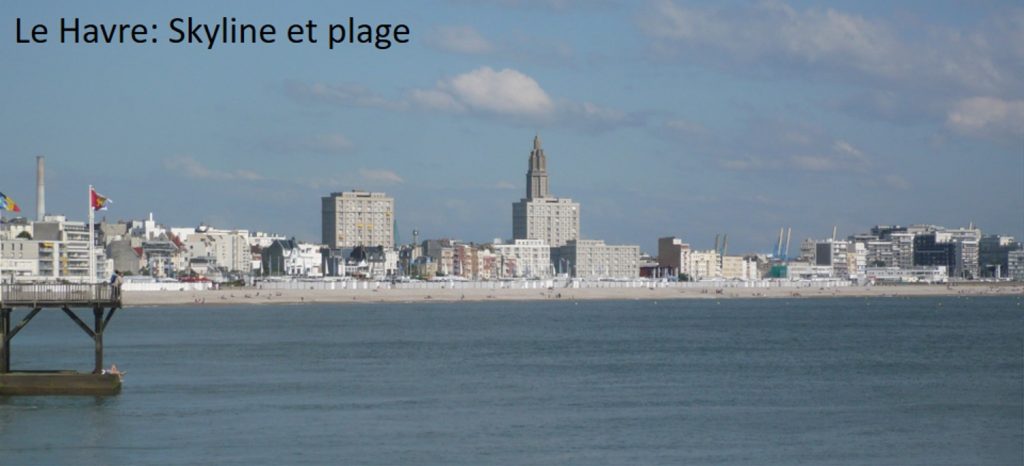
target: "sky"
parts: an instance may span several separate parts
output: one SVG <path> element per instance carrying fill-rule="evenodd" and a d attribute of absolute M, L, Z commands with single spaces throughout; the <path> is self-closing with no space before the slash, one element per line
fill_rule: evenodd
<path fill-rule="evenodd" d="M 770 252 L 781 227 L 792 227 L 794 240 L 862 232 L 877 224 L 978 225 L 983 231 L 1024 237 L 1024 8 L 1017 2 L 957 1 L 746 2 L 515 0 L 442 2 L 5 2 L 0 25 L 0 155 L 0 190 L 17 201 L 29 217 L 35 213 L 35 155 L 47 156 L 47 211 L 84 219 L 88 184 L 115 201 L 102 216 L 111 221 L 143 218 L 151 212 L 161 224 L 257 230 L 320 241 L 320 196 L 355 189 L 384 191 L 395 197 L 399 239 L 405 243 L 417 228 L 421 237 L 484 242 L 511 236 L 512 203 L 524 196 L 527 162 L 534 134 L 544 141 L 552 194 L 581 202 L 581 236 L 656 252 L 657 237 L 677 235 L 698 248 L 711 248 L 716 234 L 729 234 L 730 252 Z M 407 23 L 411 42 L 385 50 L 352 44 L 329 49 L 325 44 L 191 45 L 167 43 L 169 19 L 188 16 L 213 24 L 225 16 L 279 27 L 314 20 L 322 28 L 331 23 Z M 156 45 L 16 44 L 15 18 L 56 28 L 61 17 L 89 22 L 157 24 Z"/>

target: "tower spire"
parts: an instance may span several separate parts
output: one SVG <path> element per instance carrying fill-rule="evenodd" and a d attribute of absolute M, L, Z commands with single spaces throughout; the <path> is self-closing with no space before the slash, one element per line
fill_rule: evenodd
<path fill-rule="evenodd" d="M 535 136 L 533 143 L 533 149 L 530 155 L 527 175 L 526 198 L 530 200 L 537 198 L 545 198 L 549 196 L 548 191 L 548 177 L 546 169 L 546 157 L 541 146 L 541 141 L 538 132 Z"/>

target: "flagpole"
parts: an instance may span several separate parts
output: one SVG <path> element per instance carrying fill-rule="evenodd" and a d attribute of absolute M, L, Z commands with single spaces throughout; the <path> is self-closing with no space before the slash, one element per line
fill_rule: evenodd
<path fill-rule="evenodd" d="M 89 185 L 88 208 L 88 216 L 89 250 L 89 276 L 87 284 L 96 284 L 96 269 L 94 249 L 94 211 L 92 202 L 93 190 L 92 185 Z"/>

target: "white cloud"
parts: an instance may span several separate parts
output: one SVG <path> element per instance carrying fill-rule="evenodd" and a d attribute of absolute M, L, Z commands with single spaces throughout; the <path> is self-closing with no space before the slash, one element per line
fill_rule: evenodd
<path fill-rule="evenodd" d="M 642 121 L 642 117 L 587 101 L 579 102 L 563 99 L 556 101 L 531 77 L 514 69 L 496 70 L 485 66 L 441 81 L 432 89 L 415 89 L 410 94 L 410 99 L 423 108 L 454 113 L 470 113 L 503 117 L 515 120 L 546 124 L 559 123 L 571 125 L 590 130 L 605 130 L 617 127 L 635 125 Z"/>
<path fill-rule="evenodd" d="M 322 83 L 306 84 L 291 82 L 286 87 L 286 94 L 298 102 L 388 109 L 394 111 L 421 110 L 495 118 L 519 124 L 559 124 L 593 130 L 604 130 L 643 123 L 643 116 L 622 111 L 587 101 L 579 102 L 566 99 L 554 100 L 533 77 L 514 69 L 507 68 L 499 70 L 484 66 L 467 72 L 439 80 L 433 88 L 415 88 L 408 91 L 404 99 L 390 99 L 364 87 L 348 84 L 331 85 Z"/>
<path fill-rule="evenodd" d="M 446 110 L 460 107 L 476 111 L 501 115 L 534 117 L 549 115 L 554 111 L 554 102 L 533 78 L 516 70 L 507 68 L 497 71 L 489 67 L 485 66 L 438 82 L 434 90 L 419 91 L 417 101 L 421 104 L 430 104 L 432 108 L 438 108 L 438 102 Z"/>
<path fill-rule="evenodd" d="M 861 150 L 845 140 L 834 140 L 830 147 L 815 139 L 808 137 L 805 142 L 802 138 L 800 143 L 795 146 L 805 146 L 804 151 L 793 154 L 786 154 L 787 148 L 780 147 L 781 152 L 774 155 L 750 155 L 738 157 L 731 157 L 719 162 L 723 169 L 738 171 L 765 170 L 793 170 L 813 172 L 825 172 L 866 173 L 872 165 L 872 160 Z"/>
<path fill-rule="evenodd" d="M 657 3 L 654 12 L 641 22 L 641 28 L 652 37 L 698 46 L 724 50 L 741 59 L 752 59 L 767 55 L 775 55 L 807 63 L 813 63 L 831 60 L 843 60 L 846 64 L 875 73 L 889 74 L 895 71 L 889 68 L 901 65 L 894 57 L 900 51 L 899 43 L 888 29 L 858 16 L 847 14 L 830 9 L 824 11 L 813 9 L 798 11 L 782 3 L 763 3 L 752 11 L 686 8 L 666 0 Z"/>
<path fill-rule="evenodd" d="M 229 180 L 259 181 L 264 179 L 264 176 L 247 169 L 240 169 L 225 171 L 212 169 L 204 165 L 190 156 L 177 156 L 163 160 L 163 164 L 166 169 L 177 172 L 189 178 L 200 179 Z"/>
<path fill-rule="evenodd" d="M 788 158 L 790 167 L 806 171 L 843 171 L 864 172 L 871 164 L 871 160 L 860 150 L 845 140 L 838 140 L 833 143 L 831 150 L 811 155 L 795 155 Z"/>
<path fill-rule="evenodd" d="M 915 88 L 925 84 L 950 89 L 966 89 L 989 92 L 999 89 L 1021 88 L 1021 80 L 1014 71 L 1015 64 L 1010 60 L 997 60 L 998 50 L 990 44 L 1011 43 L 1013 35 L 1021 35 L 1020 26 L 1003 28 L 997 33 L 981 28 L 976 34 L 938 27 L 924 28 L 898 24 L 833 9 L 810 8 L 798 9 L 780 1 L 764 1 L 749 9 L 717 5 L 708 7 L 686 7 L 669 0 L 661 0 L 637 21 L 639 29 L 654 40 L 654 49 L 666 56 L 684 54 L 688 57 L 728 66 L 744 72 L 789 68 L 794 75 L 804 76 L 809 72 L 825 73 L 831 78 L 852 81 L 867 77 L 878 82 L 901 83 L 904 87 Z"/>
<path fill-rule="evenodd" d="M 843 140 L 837 140 L 833 146 L 833 151 L 837 156 L 837 158 L 844 161 L 846 165 L 854 167 L 865 168 L 871 163 L 869 158 L 859 149 L 848 142 Z"/>
<path fill-rule="evenodd" d="M 403 183 L 404 179 L 394 172 L 389 170 L 379 169 L 360 169 L 358 172 L 362 179 L 369 182 L 374 182 L 386 184 L 396 184 Z"/>
<path fill-rule="evenodd" d="M 425 41 L 433 47 L 450 52 L 468 54 L 484 54 L 494 51 L 494 46 L 475 29 L 467 26 L 449 26 L 438 28 L 430 33 Z"/>
<path fill-rule="evenodd" d="M 949 128 L 959 133 L 973 136 L 1018 137 L 1024 134 L 1024 100 L 1006 100 L 990 97 L 973 97 L 958 101 L 948 113 L 946 123 Z"/>
<path fill-rule="evenodd" d="M 452 95 L 444 91 L 433 89 L 415 89 L 410 94 L 411 99 L 417 104 L 426 108 L 444 111 L 457 112 L 465 111 L 466 107 L 461 103 Z"/>

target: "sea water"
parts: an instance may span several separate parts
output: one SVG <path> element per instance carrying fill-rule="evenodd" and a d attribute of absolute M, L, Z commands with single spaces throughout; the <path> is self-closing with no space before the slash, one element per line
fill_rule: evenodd
<path fill-rule="evenodd" d="M 1018 298 L 942 298 L 495 302 L 400 304 L 333 304 L 132 308 L 119 311 L 106 331 L 106 361 L 127 372 L 122 393 L 113 397 L 0 397 L 0 464 L 759 464 L 1024 464 L 1024 311 Z M 92 341 L 61 312 L 45 310 L 13 340 L 13 369 L 92 369 Z"/>

